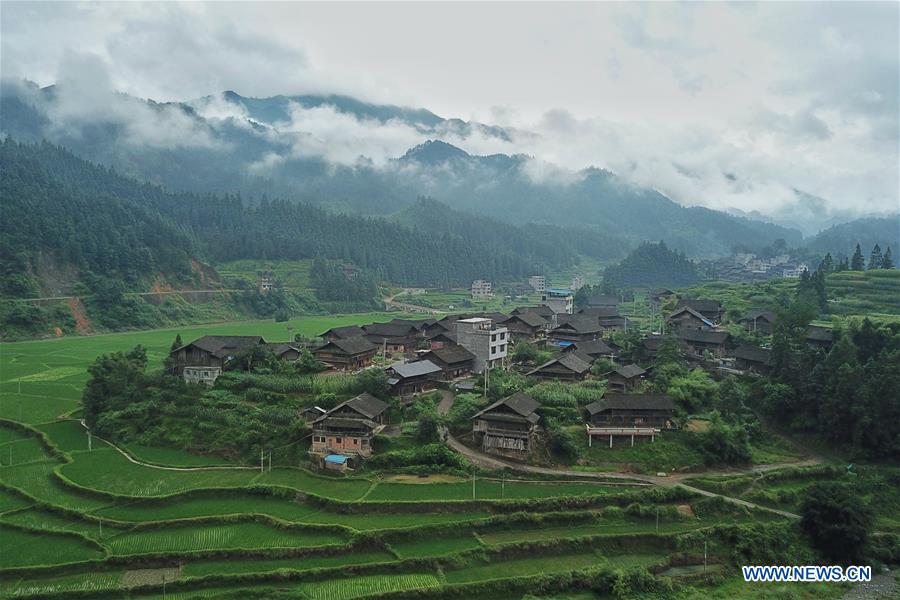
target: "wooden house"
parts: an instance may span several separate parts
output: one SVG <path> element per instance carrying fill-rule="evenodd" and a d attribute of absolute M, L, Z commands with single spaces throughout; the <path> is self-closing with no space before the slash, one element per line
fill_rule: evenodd
<path fill-rule="evenodd" d="M 762 310 L 751 310 L 739 321 L 748 332 L 756 332 L 765 335 L 771 335 L 776 316 L 773 312 Z"/>
<path fill-rule="evenodd" d="M 442 377 L 441 368 L 429 360 L 418 360 L 410 362 L 392 364 L 387 370 L 389 384 L 393 393 L 402 397 L 434 389 L 437 383 Z"/>
<path fill-rule="evenodd" d="M 649 303 L 653 306 L 657 308 L 665 301 L 676 296 L 675 292 L 666 288 L 658 288 L 649 292 L 648 297 Z"/>
<path fill-rule="evenodd" d="M 324 341 L 331 341 L 337 339 L 345 339 L 363 336 L 365 333 L 361 327 L 357 325 L 347 325 L 349 326 L 334 327 L 326 331 L 319 335 Z"/>
<path fill-rule="evenodd" d="M 607 386 L 609 391 L 616 392 L 631 392 L 637 390 L 642 383 L 647 371 L 635 364 L 631 364 L 618 367 L 606 374 L 608 382 Z"/>
<path fill-rule="evenodd" d="M 583 315 L 558 315 L 559 321 L 558 325 L 550 331 L 549 336 L 550 341 L 559 346 L 564 346 L 573 342 L 595 340 L 599 338 L 601 334 L 601 328 L 595 319 L 591 317 Z"/>
<path fill-rule="evenodd" d="M 600 294 L 589 297 L 586 303 L 585 307 L 616 307 L 620 302 L 619 296 L 608 294 Z"/>
<path fill-rule="evenodd" d="M 511 336 L 514 341 L 530 341 L 537 338 L 547 331 L 550 321 L 538 314 L 533 312 L 525 312 L 518 314 L 514 314 L 499 322 L 508 329 Z"/>
<path fill-rule="evenodd" d="M 523 392 L 519 392 L 510 397 L 496 402 L 475 414 L 472 418 L 473 424 L 473 436 L 485 452 L 521 459 L 527 458 L 532 453 L 539 416 L 536 411 L 539 407 L 539 403 Z"/>
<path fill-rule="evenodd" d="M 370 366 L 379 348 L 363 337 L 354 337 L 343 339 L 335 339 L 313 349 L 312 353 L 316 359 L 331 368 L 338 370 L 357 370 Z"/>
<path fill-rule="evenodd" d="M 274 354 L 278 359 L 292 362 L 297 360 L 300 356 L 302 347 L 298 344 L 287 342 L 277 342 L 273 343 L 266 343 L 265 345 L 266 349 Z"/>
<path fill-rule="evenodd" d="M 265 345 L 265 340 L 260 336 L 222 336 L 206 335 L 174 350 L 170 354 L 173 374 L 181 376 L 189 383 L 204 383 L 211 386 L 216 379 L 233 361 L 251 350 L 256 346 Z"/>
<path fill-rule="evenodd" d="M 827 352 L 833 344 L 833 330 L 828 328 L 811 325 L 806 329 L 805 340 L 808 344 L 821 348 Z"/>
<path fill-rule="evenodd" d="M 527 313 L 533 313 L 544 318 L 549 323 L 552 318 L 555 314 L 551 308 L 545 305 L 536 306 L 518 307 L 512 310 L 510 315 L 517 315 Z"/>
<path fill-rule="evenodd" d="M 326 410 L 318 406 L 310 406 L 303 408 L 300 412 L 301 417 L 308 423 L 312 423 L 322 416 L 328 412 Z"/>
<path fill-rule="evenodd" d="M 684 329 L 678 331 L 677 336 L 683 351 L 689 358 L 702 358 L 707 352 L 718 358 L 724 358 L 728 352 L 730 341 L 730 335 L 727 331 L 723 331 L 702 329 Z"/>
<path fill-rule="evenodd" d="M 676 305 L 676 311 L 682 308 L 687 307 L 692 309 L 717 325 L 720 323 L 724 315 L 724 309 L 719 301 L 708 299 L 680 299 Z"/>
<path fill-rule="evenodd" d="M 388 404 L 367 393 L 363 393 L 336 406 L 314 421 L 311 448 L 311 452 L 318 454 L 348 454 L 366 457 L 372 454 L 372 439 L 384 426 Z"/>
<path fill-rule="evenodd" d="M 633 394 L 607 393 L 602 399 L 585 406 L 590 424 L 597 427 L 609 426 L 630 427 L 653 427 L 659 429 L 671 429 L 675 406 L 673 399 L 666 394 L 649 394 L 637 393 Z"/>
<path fill-rule="evenodd" d="M 582 380 L 590 373 L 591 363 L 583 356 L 579 356 L 578 352 L 561 352 L 556 357 L 528 372 L 527 376 L 552 379 L 566 380 L 573 381 Z"/>
<path fill-rule="evenodd" d="M 684 306 L 677 309 L 667 317 L 667 321 L 668 325 L 671 330 L 692 330 L 713 329 L 716 323 L 691 307 Z"/>
<path fill-rule="evenodd" d="M 473 370 L 475 355 L 465 348 L 454 343 L 442 345 L 441 347 L 435 348 L 424 354 L 421 359 L 430 361 L 439 367 L 442 372 L 442 378 L 449 381 L 461 377 L 465 377 L 471 374 Z"/>
<path fill-rule="evenodd" d="M 737 347 L 733 353 L 735 361 L 735 368 L 744 371 L 764 375 L 768 374 L 771 369 L 771 350 L 745 344 Z"/>
<path fill-rule="evenodd" d="M 389 354 L 398 353 L 415 350 L 420 336 L 420 328 L 408 322 L 389 322 L 387 323 L 374 323 L 363 326 L 364 337 L 370 342 Z"/>
<path fill-rule="evenodd" d="M 616 353 L 613 348 L 608 345 L 604 340 L 591 340 L 574 342 L 561 350 L 565 353 L 573 351 L 580 355 L 589 357 L 591 362 L 600 358 L 604 358 L 610 360 L 614 360 Z"/>

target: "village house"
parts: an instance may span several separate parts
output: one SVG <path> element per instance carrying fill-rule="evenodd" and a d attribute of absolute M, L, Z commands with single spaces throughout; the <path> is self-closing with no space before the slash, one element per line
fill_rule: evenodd
<path fill-rule="evenodd" d="M 609 333 L 615 331 L 627 331 L 628 321 L 625 317 L 620 315 L 617 308 L 613 306 L 598 306 L 596 307 L 587 307 L 580 310 L 578 314 L 595 319 L 603 334 Z"/>
<path fill-rule="evenodd" d="M 513 315 L 517 315 L 525 313 L 533 313 L 542 317 L 549 323 L 555 313 L 553 311 L 550 307 L 542 304 L 543 305 L 535 306 L 517 307 L 512 310 L 510 314 Z"/>
<path fill-rule="evenodd" d="M 222 372 L 232 361 L 255 347 L 266 343 L 262 336 L 222 336 L 206 335 L 174 350 L 170 354 L 173 374 L 183 377 L 187 383 L 203 383 L 211 386 Z"/>
<path fill-rule="evenodd" d="M 596 320 L 590 317 L 582 315 L 572 315 L 570 316 L 560 317 L 560 321 L 556 327 L 550 331 L 549 338 L 552 343 L 558 346 L 567 345 L 572 342 L 594 340 L 598 339 L 601 334 L 601 329 Z"/>
<path fill-rule="evenodd" d="M 677 297 L 674 291 L 665 288 L 657 288 L 648 293 L 648 299 L 652 307 L 658 308 L 664 302 L 672 298 Z"/>
<path fill-rule="evenodd" d="M 530 277 L 529 278 L 528 283 L 535 293 L 543 293 L 546 289 L 546 280 L 544 276 L 540 275 L 535 275 Z"/>
<path fill-rule="evenodd" d="M 763 375 L 768 374 L 771 369 L 771 350 L 745 344 L 737 347 L 733 352 L 733 356 L 735 360 L 735 368 L 742 371 Z"/>
<path fill-rule="evenodd" d="M 597 340 L 591 340 L 574 342 L 563 348 L 562 352 L 574 352 L 583 357 L 588 357 L 591 363 L 600 358 L 604 358 L 610 360 L 614 360 L 617 352 L 605 342 L 599 339 Z"/>
<path fill-rule="evenodd" d="M 454 343 L 452 344 L 447 344 L 437 348 L 433 348 L 422 356 L 422 360 L 429 360 L 441 369 L 443 379 L 447 381 L 470 375 L 474 368 L 475 355 L 463 347 Z"/>
<path fill-rule="evenodd" d="M 762 310 L 751 310 L 739 321 L 749 333 L 759 333 L 765 335 L 771 335 L 776 316 L 773 312 Z"/>
<path fill-rule="evenodd" d="M 724 309 L 719 301 L 708 299 L 680 299 L 676 305 L 676 311 L 684 307 L 689 307 L 707 319 L 711 321 L 716 325 L 720 323 L 724 315 Z"/>
<path fill-rule="evenodd" d="M 318 361 L 335 370 L 349 370 L 353 371 L 370 366 L 378 348 L 364 337 L 354 337 L 345 339 L 334 339 L 312 349 L 312 353 Z"/>
<path fill-rule="evenodd" d="M 588 439 L 591 446 L 593 437 L 608 437 L 610 449 L 612 447 L 614 438 L 630 438 L 630 445 L 634 445 L 635 439 L 648 439 L 652 442 L 661 430 L 674 428 L 673 420 L 675 405 L 671 397 L 661 394 L 625 394 L 607 393 L 603 398 L 586 406 Z"/>
<path fill-rule="evenodd" d="M 619 296 L 610 294 L 600 294 L 589 297 L 585 306 L 589 308 L 610 307 L 615 308 L 620 302 Z"/>
<path fill-rule="evenodd" d="M 660 344 L 665 337 L 661 335 L 650 334 L 641 340 L 640 345 L 640 351 L 647 360 L 655 360 L 657 356 Z"/>
<path fill-rule="evenodd" d="M 809 344 L 821 348 L 827 352 L 831 349 L 834 339 L 833 334 L 833 330 L 828 328 L 812 325 L 807 328 L 805 335 L 805 341 Z"/>
<path fill-rule="evenodd" d="M 528 372 L 526 375 L 542 378 L 572 381 L 583 380 L 590 372 L 591 366 L 591 362 L 576 352 L 564 352 L 558 354 L 556 357 Z"/>
<path fill-rule="evenodd" d="M 608 382 L 607 389 L 613 392 L 620 392 L 625 393 L 634 391 L 639 388 L 643 381 L 647 371 L 635 364 L 631 364 L 618 367 L 606 374 Z"/>
<path fill-rule="evenodd" d="M 364 330 L 359 325 L 347 325 L 349 326 L 334 327 L 322 333 L 319 337 L 326 341 L 331 341 L 337 339 L 346 339 L 356 337 L 364 336 L 365 334 Z"/>
<path fill-rule="evenodd" d="M 518 314 L 513 314 L 500 323 L 508 329 L 511 336 L 514 341 L 530 341 L 536 339 L 546 331 L 549 324 L 548 320 L 536 313 L 532 312 L 525 312 Z"/>
<path fill-rule="evenodd" d="M 308 406 L 300 411 L 301 418 L 308 423 L 312 423 L 327 412 L 326 410 L 318 406 Z"/>
<path fill-rule="evenodd" d="M 391 387 L 391 393 L 403 397 L 434 389 L 442 374 L 440 367 L 428 360 L 419 360 L 405 363 L 396 363 L 387 368 L 388 383 Z"/>
<path fill-rule="evenodd" d="M 508 398 L 496 402 L 472 416 L 473 426 L 473 436 L 484 452 L 520 459 L 529 457 L 533 449 L 539 416 L 536 411 L 539 407 L 539 403 L 523 392 L 518 392 Z"/>
<path fill-rule="evenodd" d="M 320 456 L 333 453 L 366 457 L 372 454 L 372 439 L 384 427 L 388 404 L 367 393 L 360 395 L 339 404 L 314 421 L 311 446 L 311 452 Z"/>
<path fill-rule="evenodd" d="M 298 344 L 286 342 L 276 342 L 272 343 L 266 343 L 265 346 L 266 350 L 273 353 L 279 360 L 283 360 L 291 362 L 296 361 L 299 357 L 301 353 L 302 347 Z"/>
<path fill-rule="evenodd" d="M 399 322 L 374 323 L 363 326 L 364 336 L 368 341 L 375 345 L 383 352 L 388 354 L 401 353 L 415 350 L 420 336 L 420 329 L 408 322 Z"/>
<path fill-rule="evenodd" d="M 453 331 L 442 330 L 429 334 L 426 338 L 430 349 L 434 349 L 450 345 L 456 345 L 456 331 Z"/>
<path fill-rule="evenodd" d="M 676 309 L 667 319 L 668 326 L 672 330 L 678 331 L 692 329 L 690 330 L 712 329 L 716 326 L 712 320 L 690 307 L 685 306 Z"/>
<path fill-rule="evenodd" d="M 508 346 L 510 341 L 508 330 L 504 327 L 495 327 L 492 319 L 483 317 L 461 319 L 456 322 L 457 331 L 456 336 L 457 344 L 465 348 L 474 355 L 473 371 L 479 373 L 497 366 L 502 366 L 508 353 Z"/>
<path fill-rule="evenodd" d="M 726 331 L 719 331 L 702 329 L 684 329 L 677 332 L 677 336 L 681 347 L 686 356 L 690 358 L 702 358 L 707 352 L 718 358 L 723 358 L 727 353 L 730 340 L 730 334 Z"/>

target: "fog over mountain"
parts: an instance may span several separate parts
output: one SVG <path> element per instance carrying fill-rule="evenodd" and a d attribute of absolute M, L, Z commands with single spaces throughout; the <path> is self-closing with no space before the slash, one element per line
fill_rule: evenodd
<path fill-rule="evenodd" d="M 800 236 L 861 216 L 896 216 L 898 195 L 897 114 L 897 4 L 871 5 L 697 5 L 675 14 L 666 6 L 607 4 L 559 7 L 551 21 L 544 6 L 527 6 L 512 16 L 494 6 L 481 7 L 474 21 L 471 6 L 355 6 L 352 21 L 342 10 L 322 5 L 267 5 L 265 12 L 234 4 L 211 9 L 205 5 L 6 5 L 2 21 L 3 133 L 22 140 L 50 139 L 89 159 L 177 190 L 270 194 L 370 214 L 391 214 L 426 194 L 459 208 L 518 223 L 531 221 L 616 228 L 635 239 L 663 238 L 697 255 L 723 253 L 735 242 L 759 235 L 799 242 Z M 397 22 L 418 18 L 441 27 L 401 28 Z M 504 30 L 504 48 L 496 49 L 492 31 Z M 731 219 L 707 209 L 726 211 L 749 219 Z M 565 23 L 572 35 L 550 31 Z"/>

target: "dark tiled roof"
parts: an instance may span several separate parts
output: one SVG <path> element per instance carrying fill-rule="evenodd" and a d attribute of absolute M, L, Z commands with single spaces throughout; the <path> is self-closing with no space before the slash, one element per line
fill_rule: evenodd
<path fill-rule="evenodd" d="M 206 335 L 182 347 L 194 346 L 210 353 L 219 358 L 224 358 L 230 356 L 234 356 L 258 344 L 265 343 L 264 339 L 260 336 L 218 336 Z"/>
<path fill-rule="evenodd" d="M 833 330 L 818 326 L 810 325 L 807 329 L 805 338 L 808 340 L 829 342 L 833 342 Z"/>
<path fill-rule="evenodd" d="M 708 299 L 682 299 L 677 302 L 676 309 L 688 307 L 702 313 L 709 312 L 717 312 L 721 311 L 721 304 L 719 301 Z"/>
<path fill-rule="evenodd" d="M 776 317 L 774 312 L 763 310 L 751 310 L 743 317 L 742 321 L 752 321 L 762 319 L 772 323 L 774 322 Z"/>
<path fill-rule="evenodd" d="M 338 348 L 344 353 L 352 355 L 375 350 L 376 346 L 362 336 L 343 339 L 339 339 L 328 342 L 316 348 L 315 350 L 320 350 L 328 346 L 332 345 Z"/>
<path fill-rule="evenodd" d="M 595 307 L 587 307 L 579 310 L 578 314 L 598 318 L 606 318 L 619 317 L 618 309 L 614 306 L 597 306 Z"/>
<path fill-rule="evenodd" d="M 651 335 L 644 338 L 641 342 L 642 346 L 651 351 L 654 351 L 658 349 L 660 342 L 665 338 L 660 335 Z"/>
<path fill-rule="evenodd" d="M 627 394 L 607 393 L 604 398 L 590 404 L 585 407 L 589 414 L 593 415 L 611 409 L 666 410 L 674 410 L 675 406 L 671 397 L 663 394 Z"/>
<path fill-rule="evenodd" d="M 588 316 L 580 315 L 569 315 L 560 321 L 558 326 L 551 331 L 551 333 L 557 331 L 563 332 L 566 331 L 572 331 L 576 333 L 596 333 L 601 331 L 600 326 L 596 319 Z"/>
<path fill-rule="evenodd" d="M 428 360 L 421 360 L 410 362 L 391 365 L 390 369 L 403 378 L 409 378 L 441 372 L 441 368 Z"/>
<path fill-rule="evenodd" d="M 612 372 L 629 379 L 635 377 L 645 374 L 646 372 L 644 369 L 635 364 L 629 364 L 631 365 L 626 365 L 615 368 Z"/>
<path fill-rule="evenodd" d="M 298 345 L 286 342 L 275 342 L 271 343 L 265 343 L 266 349 L 272 352 L 277 356 L 279 356 L 291 350 L 298 351 L 302 348 Z"/>
<path fill-rule="evenodd" d="M 586 341 L 573 342 L 568 348 L 570 349 L 574 348 L 578 353 L 588 355 L 608 355 L 613 353 L 613 349 L 602 340 L 590 340 Z"/>
<path fill-rule="evenodd" d="M 338 405 L 327 412 L 325 416 L 319 419 L 325 418 L 344 406 L 348 406 L 369 419 L 377 418 L 381 414 L 388 408 L 388 404 L 365 392 Z"/>
<path fill-rule="evenodd" d="M 362 328 L 357 325 L 347 325 L 349 326 L 334 327 L 322 333 L 319 337 L 325 337 L 330 334 L 338 338 L 344 338 L 357 337 L 363 335 L 364 332 Z"/>
<path fill-rule="evenodd" d="M 375 323 L 363 326 L 366 336 L 370 336 L 390 338 L 401 338 L 413 335 L 418 331 L 414 326 L 408 323 L 403 323 L 390 322 L 386 323 Z"/>
<path fill-rule="evenodd" d="M 418 319 L 414 320 L 404 319 L 395 319 L 390 320 L 390 324 L 407 325 L 413 327 L 418 331 L 422 330 L 426 327 L 438 322 L 434 319 Z"/>
<path fill-rule="evenodd" d="M 523 392 L 518 392 L 509 397 L 496 402 L 475 414 L 472 419 L 477 418 L 501 406 L 506 406 L 516 414 L 533 423 L 538 421 L 539 417 L 534 411 L 541 405 L 531 397 Z"/>
<path fill-rule="evenodd" d="M 658 288 L 653 290 L 649 293 L 650 297 L 658 298 L 658 297 L 674 295 L 673 291 L 666 288 Z"/>
<path fill-rule="evenodd" d="M 430 351 L 424 355 L 425 357 L 432 355 L 446 364 L 451 365 L 457 363 L 473 360 L 476 356 L 465 348 L 456 344 L 452 344 L 437 348 Z"/>
<path fill-rule="evenodd" d="M 615 295 L 602 294 L 600 295 L 595 295 L 590 297 L 587 302 L 587 306 L 593 307 L 600 306 L 616 306 L 619 302 L 619 298 Z"/>
<path fill-rule="evenodd" d="M 685 312 L 704 322 L 708 327 L 713 327 L 715 324 L 702 314 L 693 308 L 688 306 L 677 308 L 674 312 L 670 314 L 668 318 L 671 319 Z"/>
<path fill-rule="evenodd" d="M 517 319 L 530 327 L 540 327 L 544 325 L 548 322 L 545 318 L 538 314 L 533 312 L 527 312 L 519 314 L 515 314 L 505 319 L 502 323 L 505 324 L 509 321 Z"/>
<path fill-rule="evenodd" d="M 519 307 L 513 310 L 512 313 L 516 314 L 533 313 L 541 316 L 545 318 L 550 318 L 554 314 L 551 308 L 545 305 L 542 305 L 534 307 Z"/>
<path fill-rule="evenodd" d="M 537 367 L 526 374 L 530 376 L 539 372 L 555 364 L 559 364 L 578 374 L 583 374 L 590 370 L 591 364 L 580 357 L 574 352 L 566 352 L 561 354 L 557 357 Z"/>
<path fill-rule="evenodd" d="M 734 357 L 748 361 L 766 365 L 769 365 L 771 361 L 771 350 L 749 345 L 742 345 L 734 350 Z"/>
<path fill-rule="evenodd" d="M 731 335 L 726 331 L 703 330 L 697 329 L 684 329 L 677 332 L 678 338 L 684 341 L 705 343 L 718 345 L 726 343 Z"/>
<path fill-rule="evenodd" d="M 452 330 L 440 330 L 435 332 L 434 332 L 427 336 L 427 340 L 435 340 L 439 341 L 442 339 L 456 344 L 457 337 L 456 332 Z"/>

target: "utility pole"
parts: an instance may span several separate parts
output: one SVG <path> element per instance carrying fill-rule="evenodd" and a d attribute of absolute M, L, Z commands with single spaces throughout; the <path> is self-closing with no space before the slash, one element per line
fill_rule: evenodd
<path fill-rule="evenodd" d="M 476 497 L 476 483 L 475 474 L 473 470 L 472 479 L 472 497 L 474 501 Z"/>
<path fill-rule="evenodd" d="M 88 447 L 89 451 L 92 451 L 92 437 L 90 431 L 87 432 L 88 443 Z"/>
<path fill-rule="evenodd" d="M 269 454 L 269 470 L 271 473 L 272 467 L 272 452 L 270 449 Z"/>
<path fill-rule="evenodd" d="M 260 465 L 261 473 L 264 472 L 264 451 L 262 447 L 261 446 L 260 455 Z"/>
<path fill-rule="evenodd" d="M 707 568 L 707 541 L 705 538 L 704 543 L 704 573 L 706 572 Z"/>

